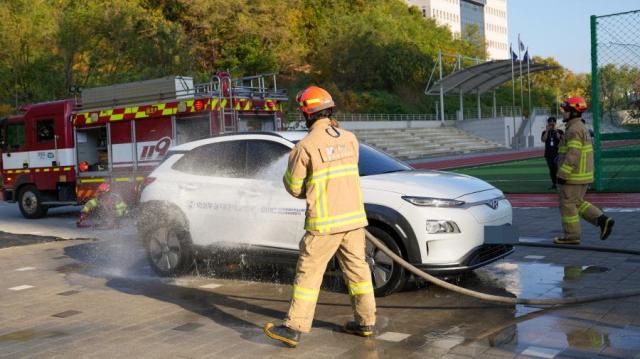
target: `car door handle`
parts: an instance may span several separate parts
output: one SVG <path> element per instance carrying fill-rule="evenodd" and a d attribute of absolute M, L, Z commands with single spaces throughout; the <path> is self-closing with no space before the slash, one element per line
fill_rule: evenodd
<path fill-rule="evenodd" d="M 178 186 L 180 189 L 187 190 L 191 191 L 199 189 L 198 188 L 198 186 L 191 184 L 179 184 Z"/>

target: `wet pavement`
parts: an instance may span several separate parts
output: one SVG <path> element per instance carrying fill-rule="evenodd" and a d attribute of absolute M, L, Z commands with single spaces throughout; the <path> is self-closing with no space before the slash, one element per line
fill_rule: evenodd
<path fill-rule="evenodd" d="M 55 241 L 0 249 L 0 357 L 82 357 L 93 358 L 116 357 L 189 358 L 206 357 L 385 358 L 390 357 L 427 358 L 525 358 L 640 358 L 640 297 L 621 299 L 563 307 L 544 307 L 495 305 L 455 294 L 432 286 L 414 285 L 413 289 L 378 299 L 378 329 L 374 338 L 366 339 L 341 333 L 340 325 L 350 319 L 350 303 L 344 289 L 334 277 L 328 276 L 320 297 L 313 330 L 296 349 L 284 348 L 268 340 L 261 332 L 263 323 L 281 319 L 287 312 L 292 269 L 272 267 L 249 267 L 240 263 L 221 267 L 201 264 L 193 275 L 175 279 L 158 278 L 152 272 L 130 226 L 117 231 L 78 230 L 65 228 L 65 224 L 75 221 L 73 211 L 64 211 L 47 222 L 14 220 L 10 229 L 27 233 L 54 224 L 47 234 L 53 238 L 64 237 L 65 233 L 94 240 Z M 462 286 L 489 293 L 508 296 L 560 298 L 623 290 L 640 287 L 640 256 L 543 248 L 517 247 L 515 254 L 458 280 Z M 560 230 L 558 209 L 515 209 L 514 216 L 522 237 L 529 241 L 546 242 Z M 617 210 L 612 213 L 618 221 L 614 235 L 606 243 L 597 240 L 597 231 L 585 224 L 584 244 L 640 250 L 640 224 L 635 222 L 638 212 Z"/>

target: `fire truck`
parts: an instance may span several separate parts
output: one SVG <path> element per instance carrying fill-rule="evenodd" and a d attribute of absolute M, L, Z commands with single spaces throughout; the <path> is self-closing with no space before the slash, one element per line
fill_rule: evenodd
<path fill-rule="evenodd" d="M 226 73 L 218 73 L 206 84 L 194 84 L 192 77 L 174 76 L 151 80 L 86 89 L 73 99 L 26 105 L 20 108 L 20 114 L 0 120 L 1 170 L 2 195 L 5 201 L 18 203 L 21 213 L 27 218 L 45 217 L 49 208 L 60 206 L 82 204 L 92 197 L 100 183 L 110 183 L 112 190 L 131 203 L 135 201 L 147 175 L 159 164 L 169 148 L 175 145 L 229 132 L 264 131 L 280 130 L 283 126 L 282 113 L 283 104 L 288 99 L 285 91 L 277 88 L 276 74 L 267 74 L 233 79 Z"/>

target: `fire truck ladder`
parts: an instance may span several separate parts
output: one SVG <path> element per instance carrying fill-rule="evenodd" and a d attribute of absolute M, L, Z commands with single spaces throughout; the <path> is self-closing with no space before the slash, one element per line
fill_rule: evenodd
<path fill-rule="evenodd" d="M 212 88 L 217 94 L 217 98 L 219 106 L 218 114 L 219 118 L 219 126 L 221 133 L 232 132 L 237 132 L 238 115 L 234 108 L 234 95 L 233 82 L 230 77 L 222 77 L 215 75 L 212 79 Z"/>

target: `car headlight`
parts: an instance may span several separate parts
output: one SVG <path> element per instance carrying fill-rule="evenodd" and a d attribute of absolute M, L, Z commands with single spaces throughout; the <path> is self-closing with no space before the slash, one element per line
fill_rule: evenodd
<path fill-rule="evenodd" d="M 426 197 L 402 196 L 402 199 L 417 206 L 436 207 L 459 207 L 465 204 L 465 202 L 451 199 L 445 199 Z"/>
<path fill-rule="evenodd" d="M 452 221 L 442 220 L 426 220 L 426 230 L 428 234 L 447 233 L 460 233 L 460 229 L 456 223 Z"/>

